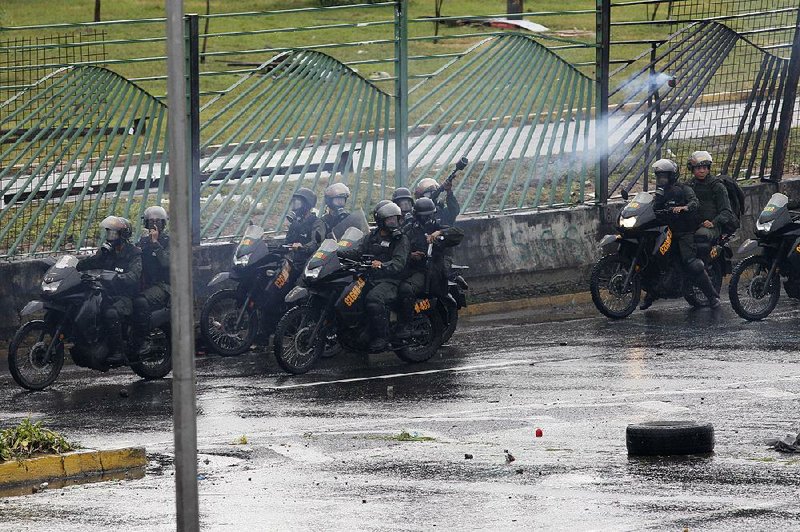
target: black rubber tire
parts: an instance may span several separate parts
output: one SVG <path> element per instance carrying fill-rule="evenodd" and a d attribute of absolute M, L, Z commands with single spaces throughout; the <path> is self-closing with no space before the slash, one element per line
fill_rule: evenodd
<path fill-rule="evenodd" d="M 171 326 L 167 324 L 151 331 L 150 338 L 152 347 L 151 350 L 156 349 L 163 351 L 163 355 L 157 359 L 131 363 L 130 367 L 137 375 L 146 380 L 151 380 L 162 379 L 172 370 L 171 347 Z"/>
<path fill-rule="evenodd" d="M 659 421 L 628 425 L 626 431 L 626 443 L 629 456 L 664 456 L 702 454 L 712 453 L 714 449 L 714 432 L 712 424 L 700 424 L 689 421 Z"/>
<path fill-rule="evenodd" d="M 318 345 L 305 347 L 302 355 L 297 351 L 296 338 L 298 328 L 306 321 L 307 325 L 302 329 L 313 328 L 315 324 L 313 320 L 307 319 L 308 307 L 293 307 L 280 319 L 276 328 L 273 340 L 273 352 L 280 367 L 285 371 L 292 374 L 303 374 L 310 370 L 322 354 L 325 348 Z M 301 357 L 299 358 L 292 356 L 293 350 Z M 287 351 L 283 350 L 286 345 Z"/>
<path fill-rule="evenodd" d="M 708 307 L 708 300 L 703 292 L 693 284 L 690 284 L 684 295 L 684 299 L 692 306 L 696 308 Z M 715 263 L 709 272 L 709 276 L 714 287 L 718 294 L 720 294 L 723 279 L 722 266 L 720 263 Z"/>
<path fill-rule="evenodd" d="M 201 311 L 200 322 L 201 333 L 208 346 L 215 352 L 222 356 L 234 356 L 242 354 L 250 349 L 258 332 L 259 327 L 258 312 L 253 309 L 247 310 L 247 328 L 244 332 L 242 339 L 234 340 L 233 335 L 223 332 L 224 338 L 230 342 L 221 343 L 222 338 L 218 331 L 212 329 L 211 320 L 211 313 L 215 306 L 225 300 L 231 300 L 233 309 L 237 309 L 239 304 L 236 289 L 222 289 L 211 295 L 204 303 Z"/>
<path fill-rule="evenodd" d="M 766 302 L 766 304 L 760 311 L 756 312 L 745 309 L 739 297 L 739 285 L 741 281 L 741 277 L 745 270 L 754 265 L 758 265 L 767 270 L 771 267 L 768 258 L 758 255 L 754 255 L 744 259 L 734 267 L 729 284 L 729 297 L 732 307 L 739 316 L 749 321 L 758 321 L 767 317 L 776 308 L 780 295 L 781 288 L 779 276 L 777 274 L 773 279 L 772 285 L 769 289 L 769 298 Z"/>
<path fill-rule="evenodd" d="M 13 379 L 22 387 L 34 391 L 42 390 L 52 384 L 57 378 L 63 366 L 64 360 L 64 344 L 59 342 L 54 356 L 48 365 L 49 370 L 42 380 L 34 381 L 25 376 L 20 364 L 24 360 L 30 361 L 32 354 L 30 350 L 25 351 L 25 342 L 28 336 L 32 334 L 40 338 L 52 333 L 47 330 L 47 326 L 43 320 L 33 320 L 24 324 L 18 329 L 9 345 L 8 354 L 8 366 Z M 32 345 L 40 351 L 42 346 L 37 345 L 43 340 L 39 340 Z"/>
<path fill-rule="evenodd" d="M 614 319 L 621 319 L 627 317 L 637 308 L 641 295 L 641 280 L 639 275 L 633 275 L 630 288 L 631 298 L 627 305 L 618 310 L 609 308 L 603 300 L 600 292 L 602 288 L 607 288 L 601 276 L 605 275 L 605 270 L 617 264 L 624 274 L 631 264 L 617 254 L 605 256 L 598 261 L 592 269 L 590 283 L 590 289 L 593 302 L 598 310 L 607 317 Z M 612 280 L 616 280 L 621 273 L 617 273 L 613 279 L 609 279 L 608 283 L 610 284 Z"/>
<path fill-rule="evenodd" d="M 442 344 L 447 344 L 455 332 L 457 328 L 458 324 L 458 309 L 452 308 L 448 311 L 451 317 L 450 321 L 444 330 L 442 336 Z"/>
<path fill-rule="evenodd" d="M 409 363 L 419 363 L 424 362 L 433 357 L 442 344 L 442 334 L 444 330 L 444 324 L 441 318 L 437 312 L 433 311 L 422 315 L 428 318 L 432 333 L 425 344 L 406 347 L 394 350 L 395 354 L 402 360 Z M 414 322 L 419 323 L 416 316 Z"/>

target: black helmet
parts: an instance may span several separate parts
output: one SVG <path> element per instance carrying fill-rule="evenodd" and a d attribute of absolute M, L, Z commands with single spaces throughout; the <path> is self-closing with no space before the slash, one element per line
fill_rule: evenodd
<path fill-rule="evenodd" d="M 400 207 L 404 215 L 412 210 L 414 202 L 413 198 L 409 189 L 404 187 L 402 187 L 395 190 L 392 196 L 392 201 Z"/>
<path fill-rule="evenodd" d="M 350 194 L 350 189 L 343 183 L 334 183 L 326 188 L 324 193 L 326 206 L 327 206 L 333 210 L 343 209 Z"/>
<path fill-rule="evenodd" d="M 316 194 L 311 190 L 305 187 L 300 187 L 292 196 L 292 200 L 291 209 L 295 212 L 300 212 L 304 213 L 309 211 L 316 205 L 317 199 Z"/>
<path fill-rule="evenodd" d="M 414 196 L 418 199 L 424 196 L 429 196 L 439 188 L 439 184 L 435 180 L 431 178 L 424 178 L 416 185 Z"/>
<path fill-rule="evenodd" d="M 706 167 L 710 169 L 713 161 L 712 157 L 709 152 L 705 151 L 695 151 L 689 158 L 687 162 L 687 167 L 689 171 L 693 171 L 696 167 Z"/>
<path fill-rule="evenodd" d="M 142 215 L 142 219 L 145 229 L 150 229 L 154 226 L 158 228 L 159 232 L 165 229 L 168 219 L 168 213 L 162 206 L 151 206 L 146 209 Z"/>
<path fill-rule="evenodd" d="M 385 199 L 378 202 L 373 209 L 372 214 L 375 221 L 377 224 L 378 217 L 377 212 L 384 206 L 390 203 L 394 203 L 390 200 Z"/>
<path fill-rule="evenodd" d="M 100 228 L 105 231 L 105 240 L 113 245 L 127 240 L 131 237 L 132 231 L 132 224 L 126 218 L 115 216 L 109 216 L 101 221 Z"/>
<path fill-rule="evenodd" d="M 413 209 L 413 214 L 418 223 L 424 226 L 425 225 L 429 224 L 435 220 L 436 208 L 434 202 L 429 198 L 423 197 L 416 200 Z"/>
<path fill-rule="evenodd" d="M 375 220 L 379 228 L 394 231 L 400 229 L 402 213 L 399 207 L 394 203 L 387 200 L 387 203 L 386 203 L 375 210 Z"/>
<path fill-rule="evenodd" d="M 663 178 L 668 179 L 668 183 L 671 185 L 677 181 L 678 177 L 678 167 L 676 163 L 669 159 L 659 159 L 652 165 L 652 169 L 656 177 L 656 181 Z"/>

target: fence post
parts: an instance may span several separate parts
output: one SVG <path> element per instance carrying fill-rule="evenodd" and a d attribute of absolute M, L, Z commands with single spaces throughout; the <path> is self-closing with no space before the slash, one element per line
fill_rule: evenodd
<path fill-rule="evenodd" d="M 776 141 L 773 153 L 770 177 L 762 176 L 762 181 L 778 182 L 782 179 L 793 119 L 795 99 L 797 95 L 798 83 L 800 83 L 800 9 L 798 14 L 787 74 L 787 78 L 783 95 L 778 130 L 776 134 Z"/>
<path fill-rule="evenodd" d="M 408 25 L 407 0 L 398 0 L 396 4 L 395 19 L 395 129 L 395 187 L 407 186 L 408 172 Z"/>
<path fill-rule="evenodd" d="M 596 64 L 597 100 L 595 116 L 595 147 L 597 158 L 596 200 L 599 205 L 605 206 L 608 200 L 609 172 L 608 158 L 609 148 L 608 135 L 609 131 L 607 119 L 608 115 L 609 85 L 610 56 L 611 0 L 596 0 Z"/>
<path fill-rule="evenodd" d="M 191 227 L 192 245 L 200 245 L 200 191 L 201 187 L 200 176 L 200 126 L 199 109 L 200 105 L 199 98 L 199 18 L 197 14 L 188 14 L 186 18 L 186 30 L 187 40 L 186 53 L 188 81 L 187 85 L 188 93 L 187 101 L 189 106 L 188 110 L 189 130 L 188 134 L 189 146 L 189 170 L 191 178 Z"/>

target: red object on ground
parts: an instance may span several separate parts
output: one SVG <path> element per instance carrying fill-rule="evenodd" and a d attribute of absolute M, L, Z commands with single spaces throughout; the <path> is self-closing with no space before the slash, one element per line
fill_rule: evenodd
<path fill-rule="evenodd" d="M 543 432 L 541 428 L 536 428 L 535 432 L 535 436 L 538 438 L 542 437 L 543 436 Z"/>

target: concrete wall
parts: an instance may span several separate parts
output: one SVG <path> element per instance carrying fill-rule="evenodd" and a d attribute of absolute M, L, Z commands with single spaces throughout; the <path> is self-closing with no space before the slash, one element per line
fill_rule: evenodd
<path fill-rule="evenodd" d="M 587 207 L 537 212 L 496 217 L 492 216 L 461 220 L 458 225 L 467 232 L 464 241 L 455 251 L 454 262 L 471 267 L 465 275 L 471 286 L 469 297 L 471 301 L 500 301 L 535 296 L 586 291 L 592 263 L 597 260 L 597 241 L 604 235 L 614 231 L 611 223 L 601 223 L 599 207 Z M 26 262 L 0 263 L 0 340 L 8 339 L 19 323 L 19 310 L 30 300 L 36 297 L 41 279 L 48 266 L 44 260 L 31 260 Z M 209 294 L 206 284 L 214 274 L 230 267 L 233 244 L 203 245 L 195 251 L 195 293 L 198 306 Z M 734 245 L 752 235 L 757 216 L 777 187 L 771 184 L 759 184 L 745 188 L 746 198 L 745 214 L 739 236 Z M 800 199 L 800 179 L 788 179 L 780 184 L 780 190 L 794 199 Z M 605 221 L 615 221 L 623 203 L 608 205 Z"/>

